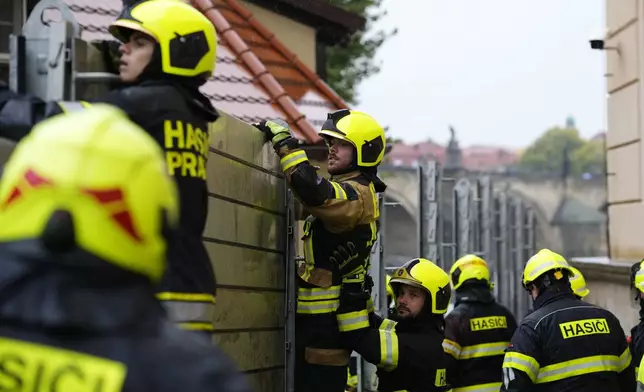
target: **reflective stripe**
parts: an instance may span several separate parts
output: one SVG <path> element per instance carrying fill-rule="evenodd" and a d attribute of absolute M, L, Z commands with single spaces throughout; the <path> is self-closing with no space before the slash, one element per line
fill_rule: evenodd
<path fill-rule="evenodd" d="M 313 233 L 309 233 L 307 228 L 305 234 L 303 242 L 304 254 L 304 268 L 298 268 L 298 274 L 303 281 L 308 282 L 311 276 L 311 273 L 314 268 L 315 264 L 314 254 L 313 247 Z M 308 222 L 307 225 L 311 225 Z"/>
<path fill-rule="evenodd" d="M 343 200 L 347 200 L 347 195 L 345 191 L 338 182 L 330 181 L 330 183 L 334 189 L 335 193 L 335 199 Z"/>
<path fill-rule="evenodd" d="M 215 298 L 213 295 L 200 293 L 185 293 L 163 292 L 156 295 L 161 302 L 168 313 L 168 318 L 182 328 L 192 330 L 200 330 L 211 331 L 215 329 L 213 325 L 215 314 Z"/>
<path fill-rule="evenodd" d="M 625 368 L 624 364 L 625 362 L 627 367 L 630 362 L 630 352 L 628 352 L 628 357 L 619 357 L 612 355 L 600 355 L 581 358 L 546 366 L 539 370 L 536 383 L 544 383 L 556 381 L 571 377 L 578 376 L 591 373 L 609 371 L 616 372 L 620 372 Z"/>
<path fill-rule="evenodd" d="M 336 311 L 339 306 L 339 298 L 334 300 L 322 301 L 297 301 L 297 313 L 302 314 L 318 314 L 331 313 Z"/>
<path fill-rule="evenodd" d="M 383 319 L 383 320 L 378 328 L 381 330 L 385 330 L 389 331 L 394 329 L 396 324 L 398 324 L 394 321 L 389 319 Z"/>
<path fill-rule="evenodd" d="M 363 310 L 340 314 L 337 315 L 337 319 L 340 332 L 345 332 L 352 331 L 369 327 L 369 321 L 367 308 Z"/>
<path fill-rule="evenodd" d="M 444 352 L 448 353 L 456 359 L 459 359 L 461 350 L 461 346 L 457 343 L 448 339 L 444 339 L 442 345 Z"/>
<path fill-rule="evenodd" d="M 298 300 L 313 301 L 318 300 L 339 299 L 341 291 L 341 286 L 332 286 L 329 288 L 298 288 Z"/>
<path fill-rule="evenodd" d="M 452 391 L 455 392 L 498 392 L 502 386 L 502 382 L 496 382 L 494 383 L 490 383 L 474 385 L 471 386 L 454 388 Z"/>
<path fill-rule="evenodd" d="M 382 327 L 384 325 L 385 329 L 379 328 L 380 346 L 380 353 L 381 355 L 379 367 L 381 367 L 388 371 L 394 370 L 398 364 L 398 338 L 394 328 L 396 324 L 395 322 L 385 323 L 383 319 Z"/>
<path fill-rule="evenodd" d="M 372 196 L 372 200 L 374 208 L 374 219 L 378 219 L 380 213 L 378 199 L 374 184 L 370 182 L 369 187 L 369 189 Z"/>
<path fill-rule="evenodd" d="M 91 107 L 91 106 L 92 105 L 85 101 L 59 101 L 61 102 L 57 102 L 57 103 L 63 112 L 66 113 L 85 109 Z"/>
<path fill-rule="evenodd" d="M 298 150 L 287 155 L 280 159 L 280 163 L 283 171 L 287 171 L 288 169 L 292 167 L 308 160 L 306 153 L 302 150 Z"/>
<path fill-rule="evenodd" d="M 459 359 L 468 359 L 486 357 L 490 356 L 503 355 L 509 344 L 509 342 L 496 342 L 492 343 L 488 343 L 476 345 L 469 346 L 465 346 L 461 348 L 460 355 Z"/>
<path fill-rule="evenodd" d="M 533 358 L 527 355 L 522 354 L 517 352 L 506 352 L 503 363 L 502 368 L 512 368 L 523 372 L 535 383 L 540 366 L 538 362 Z"/>
<path fill-rule="evenodd" d="M 367 311 L 368 313 L 372 313 L 375 312 L 375 306 L 372 298 L 370 296 L 367 301 Z"/>

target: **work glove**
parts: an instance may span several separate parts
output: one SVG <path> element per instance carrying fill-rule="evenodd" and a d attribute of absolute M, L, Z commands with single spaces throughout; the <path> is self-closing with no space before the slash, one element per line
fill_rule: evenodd
<path fill-rule="evenodd" d="M 332 256 L 329 258 L 331 262 L 338 266 L 339 270 L 341 271 L 352 261 L 358 258 L 358 252 L 353 242 L 348 242 L 344 245 L 340 245 L 332 252 Z"/>
<path fill-rule="evenodd" d="M 103 62 L 107 72 L 119 75 L 119 66 L 121 55 L 121 53 L 119 49 L 121 45 L 120 41 L 110 40 L 96 40 L 89 43 L 94 47 L 102 54 Z"/>
<path fill-rule="evenodd" d="M 278 149 L 289 141 L 295 139 L 287 123 L 282 120 L 270 120 L 264 121 L 257 123 L 255 123 L 252 125 L 264 133 L 267 141 L 270 141 L 275 149 Z"/>

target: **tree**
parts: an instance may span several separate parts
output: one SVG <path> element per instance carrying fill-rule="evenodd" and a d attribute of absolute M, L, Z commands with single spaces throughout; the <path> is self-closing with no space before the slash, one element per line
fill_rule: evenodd
<path fill-rule="evenodd" d="M 387 32 L 383 30 L 373 31 L 373 24 L 386 15 L 386 11 L 380 9 L 384 0 L 330 0 L 331 4 L 360 15 L 366 18 L 367 22 L 364 30 L 354 33 L 345 45 L 338 45 L 327 48 L 327 82 L 347 103 L 357 104 L 356 88 L 363 79 L 380 72 L 380 64 L 376 62 L 375 57 L 377 50 L 387 39 L 396 34 L 397 30 Z"/>
<path fill-rule="evenodd" d="M 600 140 L 590 140 L 574 152 L 571 157 L 572 168 L 572 172 L 578 175 L 586 173 L 595 174 L 601 174 L 605 172 L 605 151 L 604 142 Z"/>
<path fill-rule="evenodd" d="M 524 171 L 548 173 L 562 175 L 566 174 L 579 175 L 586 173 L 599 174 L 604 172 L 604 147 L 602 141 L 594 140 L 587 141 L 580 136 L 576 128 L 565 128 L 555 127 L 548 130 L 531 145 L 525 151 L 521 156 L 519 165 Z"/>
<path fill-rule="evenodd" d="M 529 171 L 555 173 L 562 173 L 565 163 L 566 149 L 569 157 L 579 148 L 584 145 L 585 141 L 580 137 L 577 129 L 555 127 L 548 130 L 541 136 L 529 147 L 525 151 L 521 157 L 520 164 L 521 168 Z"/>

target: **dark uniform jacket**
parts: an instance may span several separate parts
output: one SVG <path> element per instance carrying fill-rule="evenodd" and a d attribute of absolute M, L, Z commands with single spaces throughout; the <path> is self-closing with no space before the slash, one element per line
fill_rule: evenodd
<path fill-rule="evenodd" d="M 0 383 L 3 390 L 19 391 L 174 392 L 204 392 L 209 391 L 250 392 L 249 386 L 227 357 L 202 336 L 179 329 L 165 319 L 164 310 L 154 295 L 154 289 L 147 279 L 116 267 L 80 251 L 55 259 L 41 251 L 33 241 L 0 245 Z"/>
<path fill-rule="evenodd" d="M 509 310 L 496 302 L 488 286 L 472 285 L 463 285 L 456 293 L 456 307 L 445 317 L 445 340 L 443 344 L 446 353 L 454 359 L 448 370 L 448 378 L 452 387 L 457 391 L 464 387 L 477 387 L 476 392 L 498 391 L 501 385 L 502 374 L 500 370 L 503 362 L 503 357 L 517 326 L 514 317 Z"/>
<path fill-rule="evenodd" d="M 148 81 L 136 85 L 113 91 L 103 98 L 100 102 L 110 103 L 124 110 L 132 120 L 148 132 L 164 150 L 169 171 L 176 179 L 179 190 L 181 215 L 180 228 L 174 241 L 170 243 L 168 268 L 160 289 L 159 298 L 166 302 L 173 320 L 188 329 L 211 330 L 216 286 L 212 265 L 202 241 L 202 237 L 208 212 L 208 192 L 206 180 L 206 161 L 209 149 L 209 124 L 217 119 L 218 115 L 211 103 L 196 90 L 191 92 L 173 83 Z M 34 97 L 18 95 L 0 86 L 0 137 L 17 141 L 27 135 L 35 124 L 48 117 L 70 110 L 81 109 L 89 104 L 82 102 L 46 102 Z"/>
<path fill-rule="evenodd" d="M 445 391 L 449 390 L 447 382 L 447 368 L 449 360 L 442 347 L 444 336 L 444 328 L 442 316 L 430 316 L 422 314 L 414 319 L 397 319 L 382 318 L 371 312 L 369 316 L 369 325 L 365 327 L 342 332 L 342 337 L 346 345 L 358 353 L 367 361 L 375 365 L 379 368 L 377 373 L 379 382 L 378 391 L 382 392 L 403 391 L 415 392 L 420 391 Z M 341 307 L 338 312 L 338 319 L 347 314 L 351 314 L 356 307 L 355 301 L 349 296 L 343 294 Z"/>
<path fill-rule="evenodd" d="M 379 214 L 377 192 L 383 191 L 385 186 L 376 176 L 370 177 L 357 171 L 334 177 L 329 180 L 318 176 L 316 168 L 310 164 L 305 151 L 284 146 L 279 151 L 282 168 L 293 191 L 309 215 L 305 222 L 303 242 L 305 260 L 300 263 L 297 271 L 299 284 L 297 307 L 297 346 L 303 351 L 306 363 L 337 366 L 347 366 L 351 352 L 343 348 L 335 312 L 338 307 L 341 288 L 360 292 L 364 291 L 372 245 L 377 238 Z"/>
<path fill-rule="evenodd" d="M 640 309 L 640 322 L 635 326 L 631 329 L 630 338 L 630 343 L 629 345 L 633 361 L 633 363 L 636 368 L 636 373 L 643 357 L 644 351 L 644 311 Z"/>
<path fill-rule="evenodd" d="M 521 322 L 506 353 L 503 364 L 503 383 L 501 391 L 516 392 L 532 391 L 555 392 L 603 392 L 607 391 L 626 392 L 635 390 L 635 375 L 630 353 L 622 327 L 616 317 L 610 311 L 575 298 L 570 290 L 561 292 L 548 290 L 537 298 L 534 303 L 534 311 Z"/>

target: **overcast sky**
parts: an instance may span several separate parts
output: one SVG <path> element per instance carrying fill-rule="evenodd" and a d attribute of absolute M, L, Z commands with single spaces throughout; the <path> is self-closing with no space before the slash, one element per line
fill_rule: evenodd
<path fill-rule="evenodd" d="M 527 145 L 549 127 L 564 124 L 566 117 L 572 115 L 583 136 L 590 137 L 605 128 L 605 57 L 601 51 L 591 50 L 588 41 L 591 36 L 601 34 L 604 24 L 604 0 L 384 0 L 389 14 L 378 26 L 385 28 L 398 27 L 399 33 L 381 47 L 377 58 L 382 61 L 382 72 L 363 82 L 359 89 L 359 109 L 370 113 L 390 129 L 391 135 L 412 143 L 429 138 L 442 143 L 449 139 L 448 125 L 453 124 L 462 146 L 477 144 L 519 147 Z"/>

